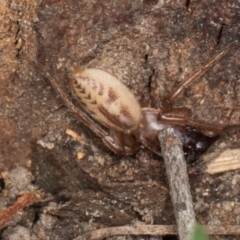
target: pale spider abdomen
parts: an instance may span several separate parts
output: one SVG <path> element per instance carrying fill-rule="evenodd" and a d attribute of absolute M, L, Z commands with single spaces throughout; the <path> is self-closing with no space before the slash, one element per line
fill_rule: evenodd
<path fill-rule="evenodd" d="M 137 127 L 140 121 L 141 117 L 141 111 L 140 106 L 138 102 L 134 96 L 127 87 L 120 82 L 117 78 L 113 76 L 108 73 L 98 69 L 91 68 L 81 69 L 79 66 L 75 65 L 72 71 L 71 76 L 71 82 L 73 90 L 76 97 L 85 108 L 89 112 L 101 123 L 106 126 L 122 132 L 129 132 Z"/>

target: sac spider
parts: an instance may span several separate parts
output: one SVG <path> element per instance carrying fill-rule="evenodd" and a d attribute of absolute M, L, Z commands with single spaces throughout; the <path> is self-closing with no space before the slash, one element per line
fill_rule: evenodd
<path fill-rule="evenodd" d="M 197 79 L 202 75 L 217 61 L 236 45 L 236 42 L 232 42 L 206 64 L 193 73 L 174 90 L 160 104 L 159 109 L 149 108 L 142 108 L 130 90 L 115 77 L 104 71 L 92 68 L 80 68 L 76 63 L 72 68 L 70 72 L 71 85 L 75 96 L 80 102 L 84 111 L 74 105 L 71 101 L 60 88 L 54 78 L 47 74 L 46 68 L 40 64 L 36 63 L 39 69 L 46 73 L 52 86 L 58 93 L 65 104 L 76 116 L 98 136 L 102 139 L 103 143 L 110 149 L 117 154 L 133 155 L 140 147 L 144 147 L 161 156 L 161 151 L 158 138 L 158 133 L 169 126 L 173 127 L 181 140 L 183 144 L 183 149 L 188 160 L 192 160 L 205 151 L 216 139 L 219 133 L 223 130 L 223 126 L 219 126 L 202 122 L 191 120 L 191 110 L 186 108 L 172 108 L 174 103 L 186 89 Z M 98 120 L 99 124 L 92 119 Z"/>

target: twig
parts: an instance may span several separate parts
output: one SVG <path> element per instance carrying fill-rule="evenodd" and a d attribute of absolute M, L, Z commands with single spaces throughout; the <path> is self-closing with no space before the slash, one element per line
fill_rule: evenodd
<path fill-rule="evenodd" d="M 177 233 L 176 226 L 170 225 L 167 226 L 163 225 L 143 225 L 138 224 L 134 225 L 128 225 L 120 227 L 114 227 L 102 229 L 94 230 L 90 232 L 88 232 L 72 240 L 98 240 L 113 236 L 120 235 L 136 235 L 134 236 L 141 235 L 148 235 L 157 236 L 175 234 Z"/>
<path fill-rule="evenodd" d="M 156 186 L 160 188 L 165 191 L 168 191 L 168 189 L 157 182 L 155 181 L 136 181 L 132 182 L 117 182 L 103 183 L 103 187 L 110 187 L 108 188 L 117 187 L 126 187 L 131 186 L 129 187 L 144 186 Z"/>
<path fill-rule="evenodd" d="M 169 128 L 162 131 L 158 135 L 161 146 L 162 155 L 164 159 L 168 180 L 170 187 L 170 192 L 173 205 L 178 228 L 179 239 L 182 240 L 190 239 L 190 235 L 194 225 L 196 221 L 194 211 L 191 193 L 189 183 L 186 164 L 182 148 L 182 144 L 180 141 L 173 128 Z"/>
<path fill-rule="evenodd" d="M 38 201 L 39 201 L 40 195 L 37 193 L 27 192 L 29 193 L 26 193 L 17 200 L 13 205 L 9 207 L 5 210 L 0 212 L 0 228 L 1 228 L 14 217 L 14 215 L 25 207 L 29 206 Z"/>
<path fill-rule="evenodd" d="M 177 231 L 176 226 L 172 225 L 141 225 L 137 224 L 139 225 L 128 225 L 119 227 L 115 227 L 99 229 L 88 232 L 72 240 L 101 240 L 110 237 L 122 235 L 135 235 L 133 236 L 146 235 L 155 236 L 172 235 L 177 234 Z M 227 225 L 225 226 L 204 226 L 206 230 L 209 235 L 240 235 L 240 229 L 239 225 Z"/>

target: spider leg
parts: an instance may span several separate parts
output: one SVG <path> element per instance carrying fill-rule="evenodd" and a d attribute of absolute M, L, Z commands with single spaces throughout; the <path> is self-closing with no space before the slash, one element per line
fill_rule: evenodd
<path fill-rule="evenodd" d="M 169 110 L 169 111 L 164 113 L 164 112 L 159 114 L 158 116 L 158 120 L 162 122 L 164 122 L 177 125 L 185 126 L 189 126 L 197 128 L 202 132 L 208 136 L 212 136 L 215 135 L 223 130 L 223 127 L 219 125 L 211 124 L 203 122 L 193 120 L 187 116 L 182 114 L 182 112 L 181 111 L 178 115 L 177 110 L 179 109 L 173 109 L 174 111 Z"/>
<path fill-rule="evenodd" d="M 235 41 L 231 43 L 223 50 L 210 60 L 209 60 L 207 64 L 203 65 L 199 70 L 197 70 L 190 75 L 189 78 L 184 81 L 174 90 L 169 94 L 163 102 L 163 106 L 166 106 L 166 109 L 171 108 L 172 105 L 179 97 L 185 90 L 187 88 L 196 80 L 206 72 L 214 63 L 220 59 L 230 50 L 237 45 L 237 41 Z"/>
<path fill-rule="evenodd" d="M 165 109 L 164 109 L 159 113 L 160 117 L 162 115 L 166 116 L 165 115 L 169 117 L 175 117 L 173 116 L 179 117 L 186 118 L 188 117 L 189 119 L 192 115 L 192 113 L 190 109 L 188 108 L 183 107 L 179 108 Z"/>
<path fill-rule="evenodd" d="M 109 135 L 103 138 L 102 139 L 105 145 L 109 148 L 114 152 L 120 155 L 124 154 L 127 155 L 131 155 L 135 153 L 137 149 L 137 147 L 135 139 L 134 139 L 132 134 L 129 134 L 121 132 L 111 129 Z"/>
<path fill-rule="evenodd" d="M 201 129 L 201 131 L 204 131 L 208 136 L 207 132 L 211 131 L 212 132 L 218 133 L 222 132 L 223 128 L 223 126 L 214 124 L 210 124 L 205 122 L 195 121 L 196 120 L 187 119 L 187 125 L 195 127 Z"/>
<path fill-rule="evenodd" d="M 100 137 L 104 137 L 105 136 L 109 134 L 102 128 L 93 121 L 86 113 L 82 111 L 73 104 L 62 90 L 61 90 L 56 81 L 46 70 L 46 67 L 37 62 L 35 62 L 36 66 L 46 75 L 52 86 L 59 95 L 61 99 L 65 104 L 73 113 L 76 116 L 85 124 L 94 132 Z"/>

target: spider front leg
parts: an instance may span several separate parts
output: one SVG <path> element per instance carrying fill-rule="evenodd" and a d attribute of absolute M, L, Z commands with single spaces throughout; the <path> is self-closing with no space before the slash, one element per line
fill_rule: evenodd
<path fill-rule="evenodd" d="M 210 67 L 214 65 L 214 63 L 221 59 L 225 54 L 229 52 L 229 50 L 230 50 L 237 45 L 237 41 L 233 41 L 235 42 L 230 43 L 226 48 L 219 53 L 196 71 L 191 74 L 188 79 L 179 84 L 179 86 L 174 90 L 165 98 L 161 104 L 160 108 L 163 109 L 171 109 L 173 104 L 190 85 L 207 71 Z"/>
<path fill-rule="evenodd" d="M 178 125 L 187 126 L 191 126 L 199 129 L 205 134 L 209 136 L 215 135 L 223 130 L 222 126 L 215 125 L 197 121 L 191 120 L 191 111 L 186 108 L 173 108 L 172 105 L 190 85 L 207 71 L 214 63 L 220 59 L 230 50 L 235 46 L 237 42 L 236 41 L 231 43 L 222 51 L 204 65 L 198 70 L 191 74 L 189 78 L 184 81 L 163 100 L 160 107 L 161 110 L 158 116 L 159 121 Z"/>
<path fill-rule="evenodd" d="M 224 127 L 213 124 L 209 124 L 204 122 L 196 121 L 191 119 L 191 113 L 190 109 L 185 108 L 181 109 L 175 108 L 176 109 L 167 110 L 159 113 L 158 116 L 158 120 L 162 122 L 169 123 L 182 126 L 189 126 L 194 127 L 198 129 L 204 134 L 210 137 L 214 136 L 219 133 L 224 129 L 222 128 Z"/>

